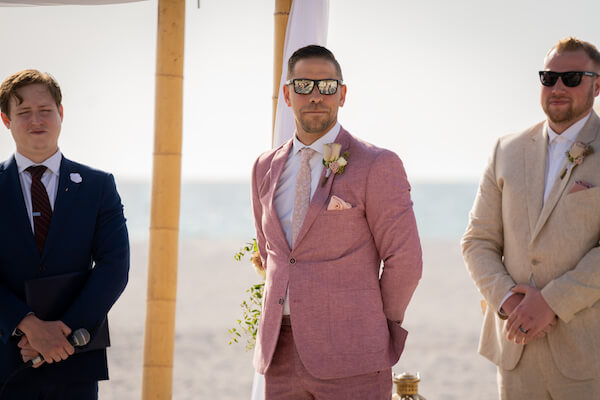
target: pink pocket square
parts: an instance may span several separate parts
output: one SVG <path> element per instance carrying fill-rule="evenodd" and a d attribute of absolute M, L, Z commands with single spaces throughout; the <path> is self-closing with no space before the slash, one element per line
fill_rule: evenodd
<path fill-rule="evenodd" d="M 334 195 L 331 198 L 327 208 L 327 210 L 342 210 L 351 209 L 352 207 L 351 205 L 340 198 Z"/>
<path fill-rule="evenodd" d="M 568 193 L 569 194 L 584 190 L 589 189 L 594 187 L 594 185 L 584 181 L 578 180 L 573 184 Z"/>

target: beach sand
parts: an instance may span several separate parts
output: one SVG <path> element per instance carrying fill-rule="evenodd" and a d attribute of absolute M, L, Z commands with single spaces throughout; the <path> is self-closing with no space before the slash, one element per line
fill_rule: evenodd
<path fill-rule="evenodd" d="M 259 280 L 249 262 L 235 262 L 232 255 L 244 244 L 243 240 L 182 240 L 180 245 L 179 264 L 173 399 L 180 400 L 196 399 L 229 400 L 250 399 L 253 375 L 252 352 L 246 352 L 244 343 L 228 345 L 228 329 L 233 327 L 241 314 L 239 305 L 246 297 L 245 289 Z M 393 370 L 398 373 L 405 371 L 421 374 L 420 393 L 430 400 L 491 400 L 497 397 L 494 365 L 477 354 L 477 345 L 481 322 L 480 298 L 464 266 L 457 241 L 424 240 L 423 244 L 424 258 L 424 275 L 406 314 L 405 327 L 409 332 L 404 354 Z M 148 246 L 146 242 L 132 243 L 130 282 L 126 290 L 109 314 L 112 345 L 108 353 L 111 380 L 100 384 L 100 400 L 140 400 L 142 382 Z"/>

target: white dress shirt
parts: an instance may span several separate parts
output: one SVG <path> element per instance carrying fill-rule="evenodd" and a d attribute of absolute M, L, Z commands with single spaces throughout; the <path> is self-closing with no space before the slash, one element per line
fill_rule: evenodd
<path fill-rule="evenodd" d="M 545 173 L 545 186 L 543 199 L 545 203 L 550 192 L 563 166 L 566 159 L 566 153 L 575 141 L 582 128 L 588 120 L 592 112 L 572 125 L 560 134 L 554 132 L 546 120 L 546 126 L 548 134 L 548 138 L 547 157 Z M 500 314 L 505 315 L 502 309 L 504 302 L 514 293 L 509 291 L 501 301 L 499 309 Z M 530 285 L 535 286 L 532 275 L 530 281 Z"/>
<path fill-rule="evenodd" d="M 313 149 L 315 152 L 309 162 L 311 170 L 311 188 L 310 199 L 314 195 L 324 167 L 322 162 L 323 158 L 324 144 L 326 144 L 334 142 L 341 128 L 338 121 L 333 128 L 329 130 L 326 134 L 308 146 L 299 141 L 294 133 L 293 146 L 289 154 L 274 195 L 274 206 L 289 245 L 292 246 L 292 218 L 294 206 L 296 181 L 296 176 L 301 164 L 301 159 L 300 150 L 306 147 Z M 283 314 L 288 316 L 290 312 L 289 305 L 289 293 L 286 293 Z"/>
<path fill-rule="evenodd" d="M 62 158 L 62 154 L 59 149 L 56 153 L 41 163 L 36 163 L 16 151 L 15 158 L 21 187 L 25 204 L 32 230 L 34 230 L 34 225 L 32 213 L 31 185 L 32 181 L 31 174 L 26 169 L 31 166 L 42 165 L 46 166 L 47 168 L 42 177 L 41 180 L 46 189 L 52 211 L 54 209 L 54 205 L 58 190 L 59 172 Z"/>

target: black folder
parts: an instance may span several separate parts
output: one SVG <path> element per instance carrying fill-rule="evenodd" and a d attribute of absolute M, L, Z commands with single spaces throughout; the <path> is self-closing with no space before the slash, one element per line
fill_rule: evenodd
<path fill-rule="evenodd" d="M 42 320 L 50 321 L 59 320 L 79 294 L 83 288 L 91 271 L 76 272 L 45 277 L 27 281 L 25 283 L 25 290 L 26 302 L 32 309 L 36 316 Z M 106 316 L 103 321 L 90 332 L 91 338 L 90 342 L 85 346 L 77 348 L 77 352 L 81 352 L 93 350 L 103 349 L 110 346 L 110 342 L 108 328 L 108 321 Z M 75 330 L 81 327 L 70 327 L 71 329 Z"/>

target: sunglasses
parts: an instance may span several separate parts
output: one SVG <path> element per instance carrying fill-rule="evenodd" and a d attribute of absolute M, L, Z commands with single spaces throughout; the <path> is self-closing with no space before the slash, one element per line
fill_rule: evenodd
<path fill-rule="evenodd" d="M 594 77 L 599 75 L 595 72 L 579 71 L 556 72 L 552 71 L 539 71 L 540 80 L 543 86 L 551 87 L 555 85 L 559 77 L 561 78 L 564 85 L 568 87 L 574 87 L 578 86 L 581 82 L 583 76 L 587 76 Z"/>
<path fill-rule="evenodd" d="M 319 93 L 323 95 L 332 95 L 337 92 L 338 86 L 343 85 L 343 81 L 335 79 L 326 79 L 316 80 L 300 78 L 301 79 L 291 79 L 286 81 L 286 85 L 293 84 L 295 93 L 305 95 L 311 94 L 316 83 Z"/>

